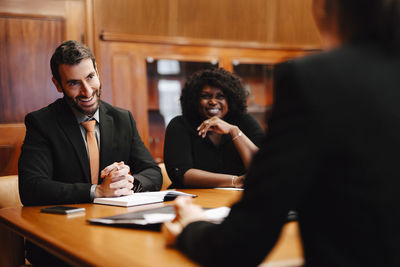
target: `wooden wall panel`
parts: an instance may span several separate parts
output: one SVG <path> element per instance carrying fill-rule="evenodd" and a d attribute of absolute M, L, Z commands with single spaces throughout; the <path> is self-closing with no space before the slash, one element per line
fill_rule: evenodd
<path fill-rule="evenodd" d="M 56 0 L 58 1 L 50 0 L 0 0 L 0 13 L 7 14 L 11 14 L 15 16 L 36 17 L 40 18 L 47 17 L 61 17 L 65 19 L 65 27 L 66 35 L 64 36 L 65 40 L 72 39 L 82 41 L 82 38 L 86 35 L 85 14 L 85 3 L 91 0 Z"/>
<path fill-rule="evenodd" d="M 250 41 L 267 42 L 266 36 L 266 32 L 270 25 L 273 21 L 267 15 L 270 5 L 270 1 L 260 0 L 252 0 L 248 1 L 238 0 L 222 0 L 216 1 L 212 0 L 194 1 L 187 1 L 183 0 L 178 2 L 178 11 L 177 13 L 178 29 L 175 35 L 196 38 L 205 38 L 229 40 L 242 41 Z"/>
<path fill-rule="evenodd" d="M 44 107 L 62 95 L 57 92 L 51 81 L 51 73 L 49 64 L 50 58 L 55 48 L 63 41 L 67 39 L 74 39 L 82 41 L 85 33 L 85 0 L 67 0 L 63 1 L 41 0 L 32 1 L 28 0 L 1 0 L 0 5 L 0 78 L 0 123 L 7 123 L 22 122 L 26 113 Z"/>
<path fill-rule="evenodd" d="M 60 96 L 51 81 L 51 74 L 49 64 L 51 55 L 55 48 L 63 39 L 63 20 L 59 18 L 50 19 L 46 18 L 4 17 L 0 17 L 0 22 L 3 31 L 0 41 L 0 47 L 2 58 L 1 68 L 0 71 L 2 79 L 0 94 L 0 123 L 22 122 L 27 113 L 45 106 Z"/>
<path fill-rule="evenodd" d="M 296 0 L 274 0 L 275 2 L 274 14 L 276 17 L 274 28 L 274 35 L 271 40 L 275 45 L 296 44 L 302 44 L 319 46 L 321 42 L 319 33 L 312 16 L 311 4 L 312 4 L 310 0 L 304 0 L 300 1 Z"/>
<path fill-rule="evenodd" d="M 114 101 L 113 104 L 117 106 L 122 108 L 129 109 L 132 107 L 132 96 L 133 92 L 131 74 L 130 76 L 131 64 L 132 59 L 128 53 L 117 53 L 112 56 L 112 88 L 113 88 L 112 92 Z"/>
<path fill-rule="evenodd" d="M 88 28 L 86 27 L 85 14 L 85 9 L 83 1 L 78 1 L 64 1 L 64 6 L 65 4 L 64 10 L 65 14 L 64 15 L 66 23 L 66 28 L 65 26 L 66 34 L 66 39 L 73 39 L 79 41 L 88 45 L 90 41 L 87 36 L 88 36 L 87 32 Z"/>
<path fill-rule="evenodd" d="M 104 31 L 128 33 L 133 33 L 141 35 L 169 35 L 169 12 L 170 8 L 176 1 L 154 0 L 137 0 L 133 1 L 121 0 L 115 0 L 111 1 L 107 0 L 94 0 L 95 25 L 99 31 Z"/>
<path fill-rule="evenodd" d="M 97 36 L 104 32 L 149 36 L 180 37 L 196 39 L 253 42 L 268 45 L 307 47 L 316 47 L 320 46 L 319 36 L 311 15 L 311 0 L 196 0 L 172 0 L 168 1 L 160 0 L 116 0 L 112 1 L 104 0 L 93 0 L 95 32 Z"/>
<path fill-rule="evenodd" d="M 147 101 L 146 82 L 146 77 L 145 58 L 138 54 L 127 45 L 122 44 L 122 46 L 116 48 L 107 44 L 105 44 L 106 55 L 104 65 L 108 66 L 102 76 L 104 81 L 102 84 L 103 91 L 103 95 L 102 99 L 115 106 L 127 109 L 131 111 L 138 126 L 138 130 L 141 137 L 147 146 L 148 132 L 148 115 L 147 111 L 148 107 Z"/>

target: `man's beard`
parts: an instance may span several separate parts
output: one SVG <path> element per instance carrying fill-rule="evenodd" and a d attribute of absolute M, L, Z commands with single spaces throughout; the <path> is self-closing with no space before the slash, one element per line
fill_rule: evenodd
<path fill-rule="evenodd" d="M 90 117 L 94 115 L 94 113 L 98 110 L 100 98 L 102 91 L 101 84 L 98 90 L 94 90 L 92 95 L 94 98 L 95 94 L 97 96 L 97 100 L 95 104 L 91 107 L 89 109 L 81 107 L 79 103 L 79 98 L 83 98 L 82 97 L 78 97 L 80 96 L 73 98 L 68 96 L 63 89 L 65 99 L 71 106 L 83 114 Z"/>

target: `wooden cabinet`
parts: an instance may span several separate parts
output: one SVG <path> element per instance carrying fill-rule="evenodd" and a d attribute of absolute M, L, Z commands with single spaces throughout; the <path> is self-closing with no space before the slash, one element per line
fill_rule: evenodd
<path fill-rule="evenodd" d="M 274 63 L 260 63 L 254 60 L 254 63 L 242 63 L 236 59 L 233 63 L 233 72 L 241 77 L 243 85 L 249 94 L 247 102 L 248 107 L 247 111 L 257 119 L 265 132 L 267 129 L 267 124 L 266 122 L 271 111 L 274 97 L 273 94 L 273 83 Z"/>

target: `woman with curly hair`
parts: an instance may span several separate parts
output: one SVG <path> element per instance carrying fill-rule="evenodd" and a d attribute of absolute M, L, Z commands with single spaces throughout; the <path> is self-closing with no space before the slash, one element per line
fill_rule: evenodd
<path fill-rule="evenodd" d="M 167 127 L 165 138 L 164 153 L 164 160 L 168 174 L 173 183 L 171 187 L 243 187 L 244 176 L 254 153 L 257 151 L 264 134 L 258 122 L 250 115 L 246 113 L 246 102 L 247 94 L 237 76 L 221 68 L 216 68 L 199 71 L 190 76 L 183 89 L 180 98 L 182 111 L 182 115 L 174 118 Z"/>

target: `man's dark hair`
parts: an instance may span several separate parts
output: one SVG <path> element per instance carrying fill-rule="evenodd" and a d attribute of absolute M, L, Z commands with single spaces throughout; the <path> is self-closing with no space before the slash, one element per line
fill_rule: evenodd
<path fill-rule="evenodd" d="M 211 69 L 207 69 L 196 72 L 190 76 L 186 82 L 182 91 L 180 99 L 183 117 L 196 124 L 202 120 L 199 113 L 200 93 L 205 86 L 215 87 L 223 91 L 228 103 L 228 113 L 224 119 L 229 120 L 242 114 L 246 113 L 247 105 L 246 101 L 247 99 L 247 93 L 243 87 L 239 77 L 221 68 L 213 68 Z"/>
<path fill-rule="evenodd" d="M 59 72 L 59 65 L 63 64 L 70 65 L 74 65 L 80 63 L 82 59 L 91 58 L 94 67 L 96 70 L 96 65 L 95 58 L 91 50 L 86 46 L 74 40 L 64 41 L 60 46 L 58 46 L 52 56 L 50 61 L 50 65 L 53 77 L 56 79 L 59 84 L 61 84 L 61 78 Z"/>
<path fill-rule="evenodd" d="M 334 5 L 337 7 L 339 26 L 339 30 L 344 40 L 365 39 L 375 40 L 384 45 L 398 50 L 400 43 L 400 0 L 327 0 L 326 9 L 328 13 Z"/>

